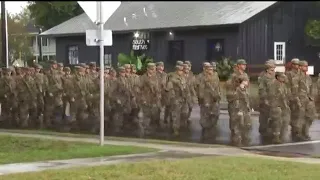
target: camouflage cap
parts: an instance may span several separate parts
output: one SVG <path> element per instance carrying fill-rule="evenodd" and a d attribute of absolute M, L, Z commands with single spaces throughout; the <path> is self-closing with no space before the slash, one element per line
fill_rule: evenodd
<path fill-rule="evenodd" d="M 176 65 L 175 68 L 177 70 L 182 70 L 183 69 L 183 65 Z"/>
<path fill-rule="evenodd" d="M 58 65 L 57 63 L 58 67 L 64 67 L 63 63 L 58 63 Z"/>
<path fill-rule="evenodd" d="M 125 64 L 123 67 L 127 69 L 130 69 L 131 67 L 131 65 L 129 64 Z"/>
<path fill-rule="evenodd" d="M 111 66 L 105 66 L 106 71 L 107 70 L 111 69 Z"/>
<path fill-rule="evenodd" d="M 279 77 L 285 78 L 286 76 L 284 72 L 276 72 L 275 75 Z"/>
<path fill-rule="evenodd" d="M 203 65 L 203 67 L 210 66 L 210 63 L 208 62 L 204 62 Z"/>
<path fill-rule="evenodd" d="M 183 61 L 176 61 L 176 65 L 178 65 L 182 66 L 184 64 Z"/>
<path fill-rule="evenodd" d="M 189 64 L 185 63 L 181 66 L 183 66 L 183 68 L 189 68 Z"/>
<path fill-rule="evenodd" d="M 241 65 L 246 65 L 248 63 L 243 59 L 238 59 L 236 64 Z"/>
<path fill-rule="evenodd" d="M 189 61 L 184 61 L 185 64 L 191 65 L 191 62 Z"/>
<path fill-rule="evenodd" d="M 57 61 L 53 60 L 50 60 L 49 63 L 52 64 L 57 64 Z"/>
<path fill-rule="evenodd" d="M 293 58 L 291 61 L 291 64 L 299 65 L 299 61 L 301 61 L 297 58 Z"/>
<path fill-rule="evenodd" d="M 36 64 L 33 66 L 37 69 L 42 69 L 43 68 L 40 64 Z"/>
<path fill-rule="evenodd" d="M 79 70 L 83 68 L 82 66 L 74 66 L 75 71 L 76 70 Z"/>
<path fill-rule="evenodd" d="M 70 67 L 64 67 L 64 69 L 63 70 L 67 72 L 70 72 L 71 71 Z"/>
<path fill-rule="evenodd" d="M 300 66 L 308 66 L 308 62 L 304 60 L 301 60 L 299 63 Z"/>
<path fill-rule="evenodd" d="M 96 66 L 96 62 L 90 62 L 88 65 L 92 67 L 92 66 Z"/>
<path fill-rule="evenodd" d="M 164 63 L 161 61 L 157 62 L 156 61 L 156 66 L 164 66 Z"/>
<path fill-rule="evenodd" d="M 265 62 L 265 68 L 269 69 L 270 68 L 275 68 L 276 66 L 273 60 L 271 61 L 270 62 L 269 60 Z"/>
<path fill-rule="evenodd" d="M 125 72 L 125 70 L 126 68 L 122 66 L 120 67 L 118 67 L 118 71 L 121 72 Z"/>
<path fill-rule="evenodd" d="M 84 63 L 80 63 L 79 66 L 83 68 L 86 68 L 87 65 Z"/>
<path fill-rule="evenodd" d="M 154 63 L 148 63 L 147 66 L 147 68 L 152 68 L 156 67 L 156 64 Z"/>

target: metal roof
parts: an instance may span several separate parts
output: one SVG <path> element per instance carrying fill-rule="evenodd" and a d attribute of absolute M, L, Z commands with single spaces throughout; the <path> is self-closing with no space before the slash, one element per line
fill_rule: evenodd
<path fill-rule="evenodd" d="M 267 8 L 276 3 L 278 1 L 206 1 L 208 2 L 194 1 L 169 1 L 159 2 L 146 1 L 142 2 L 122 2 L 121 6 L 116 11 L 109 19 L 104 26 L 105 29 L 110 29 L 114 31 L 125 31 L 147 29 L 174 28 L 180 27 L 197 26 L 223 25 L 228 24 L 238 24 L 247 20 Z M 96 26 L 85 13 L 82 14 L 60 24 L 42 33 L 41 35 L 52 35 L 75 34 L 85 33 L 86 30 L 91 29 L 96 29 Z"/>

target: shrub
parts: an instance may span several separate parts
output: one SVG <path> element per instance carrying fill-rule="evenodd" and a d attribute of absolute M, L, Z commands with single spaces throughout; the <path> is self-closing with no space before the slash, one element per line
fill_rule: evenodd
<path fill-rule="evenodd" d="M 224 57 L 223 56 L 222 60 L 218 61 L 217 64 L 217 72 L 221 81 L 226 81 L 233 72 L 233 67 L 234 63 L 230 58 Z"/>
<path fill-rule="evenodd" d="M 136 56 L 134 53 L 134 51 L 131 51 L 129 55 L 127 55 L 123 53 L 119 53 L 118 56 L 118 66 L 123 66 L 125 64 L 134 64 L 136 66 L 137 70 L 137 74 L 142 74 L 146 71 L 147 65 L 148 63 L 153 62 L 153 58 L 144 54 L 140 55 L 141 56 Z"/>

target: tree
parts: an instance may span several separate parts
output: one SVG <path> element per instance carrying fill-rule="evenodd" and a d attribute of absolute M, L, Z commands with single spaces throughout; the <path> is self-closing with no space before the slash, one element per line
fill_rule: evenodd
<path fill-rule="evenodd" d="M 17 14 L 10 14 L 10 12 L 7 16 L 8 34 L 8 44 L 9 58 L 12 64 L 12 62 L 17 59 L 26 60 L 27 60 L 32 57 L 32 52 L 30 46 L 30 40 L 31 40 L 26 29 L 27 24 L 30 22 L 30 15 L 27 9 L 24 9 L 21 13 Z M 0 41 L 2 45 L 1 37 L 0 35 Z M 3 29 L 0 29 L 0 34 L 2 30 Z"/>
<path fill-rule="evenodd" d="M 27 7 L 29 9 L 31 17 L 35 20 L 35 24 L 45 29 L 49 29 L 65 21 L 83 13 L 83 11 L 76 1 L 51 1 L 47 2 L 43 1 L 31 1 L 27 2 L 29 3 Z"/>
<path fill-rule="evenodd" d="M 305 29 L 305 33 L 311 38 L 315 40 L 320 40 L 320 19 L 319 21 L 317 17 L 316 19 L 310 19 L 306 24 Z M 320 1 L 315 1 L 317 2 L 311 2 L 315 4 L 314 8 L 316 8 L 318 10 L 320 10 Z"/>

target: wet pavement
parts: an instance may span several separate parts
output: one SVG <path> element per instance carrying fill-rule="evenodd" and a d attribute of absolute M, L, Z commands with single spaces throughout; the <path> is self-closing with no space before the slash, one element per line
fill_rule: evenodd
<path fill-rule="evenodd" d="M 107 157 L 90 158 L 78 159 L 65 160 L 49 161 L 38 162 L 28 163 L 22 163 L 10 164 L 0 165 L 0 175 L 10 174 L 14 173 L 33 172 L 46 170 L 53 169 L 61 169 L 75 167 L 91 166 L 104 165 L 109 165 L 118 164 L 124 162 L 130 163 L 142 161 L 147 160 L 174 160 L 187 158 L 207 156 L 203 154 L 197 154 L 184 152 L 170 151 L 160 151 L 160 152 L 140 154 L 126 155 Z"/>
<path fill-rule="evenodd" d="M 199 123 L 200 117 L 200 110 L 199 106 L 195 106 L 193 109 L 190 120 L 191 120 L 190 132 L 187 134 L 182 135 L 182 137 L 178 139 L 172 139 L 168 134 L 170 133 L 158 133 L 156 136 L 156 140 L 157 139 L 173 140 L 178 141 L 196 142 L 200 143 L 201 131 L 201 127 Z M 230 144 L 229 118 L 227 110 L 222 110 L 226 108 L 220 108 L 222 109 L 218 123 L 218 135 L 215 142 L 212 143 L 216 144 Z M 260 139 L 260 135 L 258 131 L 259 126 L 258 117 L 259 113 L 254 111 L 251 117 L 252 117 L 252 127 L 251 140 L 252 138 L 251 146 L 261 145 L 262 143 Z M 310 130 L 310 135 L 312 140 L 320 140 L 320 120 L 315 120 Z M 291 142 L 290 134 L 288 134 L 285 142 L 287 143 Z M 150 138 L 155 138 L 154 136 Z M 289 131 L 290 133 L 290 128 Z"/>

